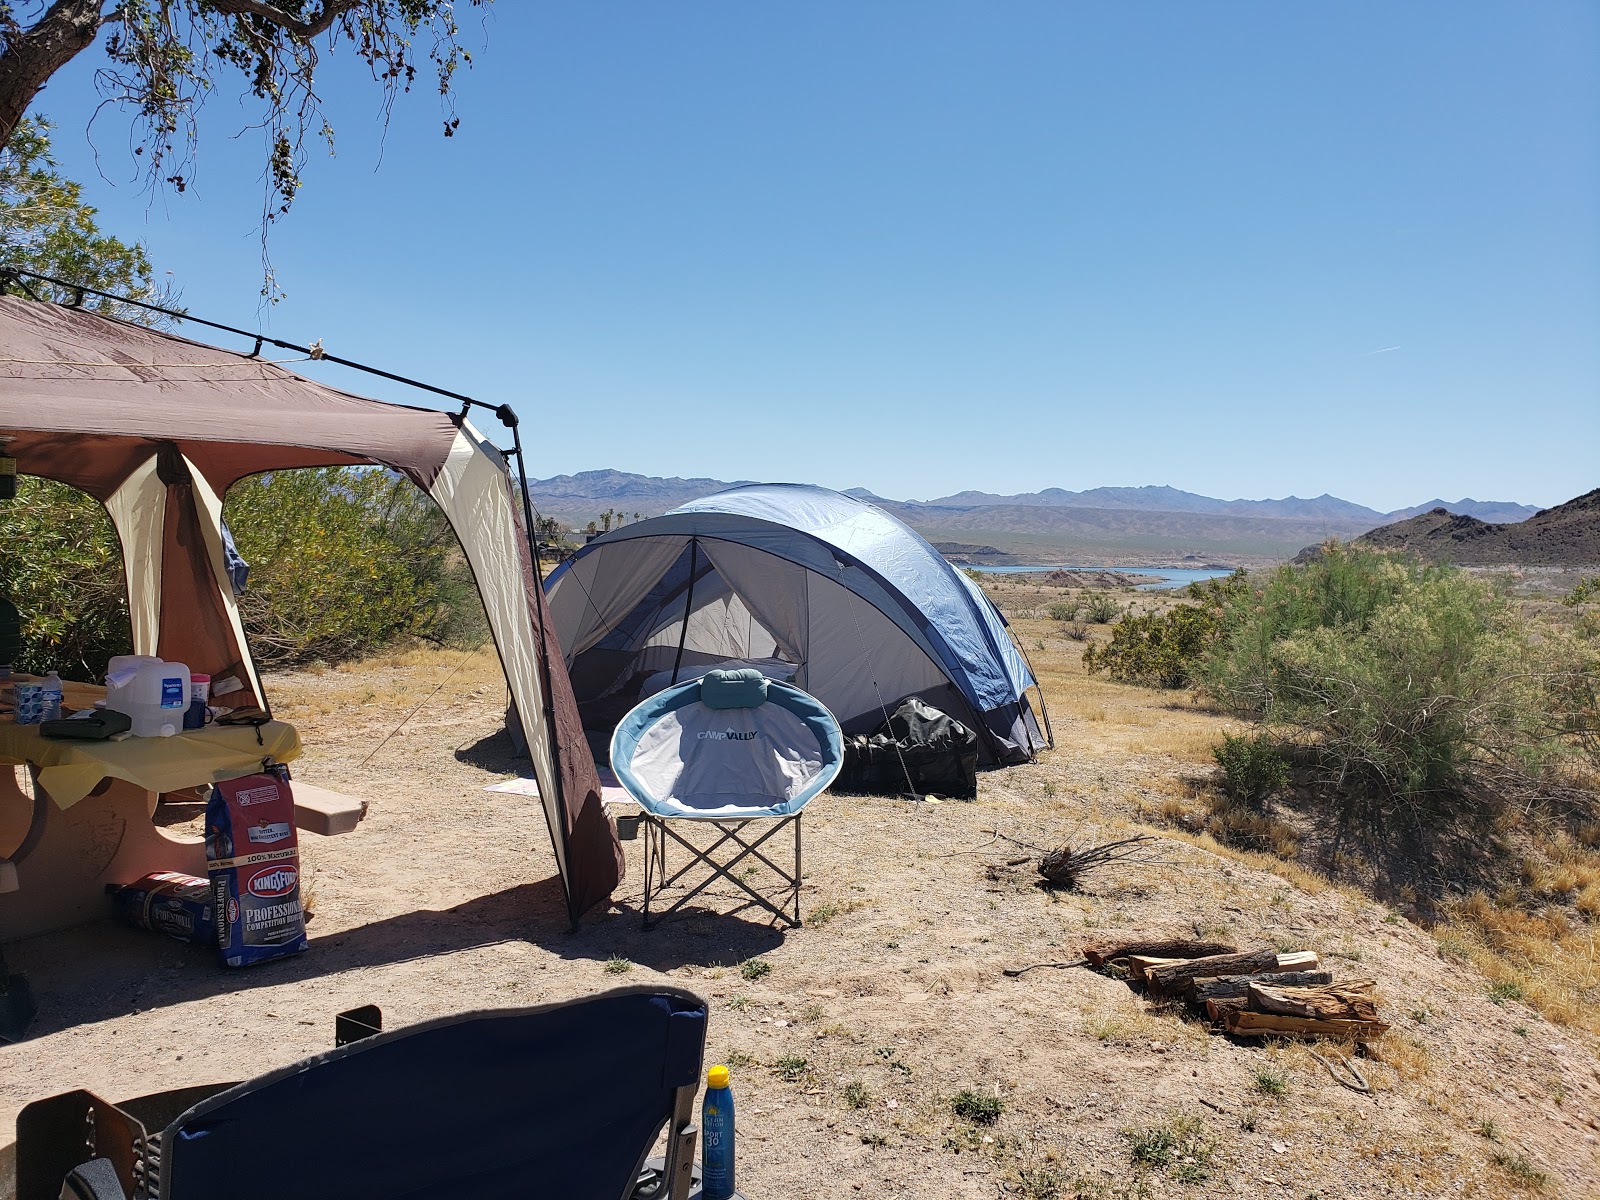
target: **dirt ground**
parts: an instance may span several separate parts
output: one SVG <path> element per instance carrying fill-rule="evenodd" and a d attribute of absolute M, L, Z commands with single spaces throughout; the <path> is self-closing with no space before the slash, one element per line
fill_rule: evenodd
<path fill-rule="evenodd" d="M 297 777 L 371 800 L 370 816 L 354 835 L 302 841 L 315 914 L 306 955 L 239 973 L 220 970 L 209 953 L 108 923 L 6 947 L 9 964 L 30 976 L 42 1011 L 28 1041 L 0 1048 L 0 1129 L 30 1100 L 79 1086 L 116 1098 L 263 1071 L 332 1045 L 335 1012 L 377 1002 L 390 1028 L 463 1009 L 540 1003 L 662 977 L 712 1001 L 709 1061 L 730 1063 L 739 1105 L 739 1179 L 751 1197 L 997 1197 L 1280 1196 L 1292 1200 L 1377 1196 L 1600 1196 L 1600 1064 L 1593 1039 L 1500 995 L 1424 930 L 1351 892 L 1141 821 L 1152 805 L 1203 766 L 1223 721 L 1171 696 L 1084 678 L 1073 647 L 1030 616 L 1018 592 L 1018 629 L 1044 671 L 1058 747 L 1036 764 L 984 775 L 976 803 L 823 796 L 805 812 L 805 927 L 779 931 L 724 890 L 703 910 L 645 933 L 637 920 L 642 842 L 628 842 L 629 874 L 612 908 L 569 933 L 537 802 L 482 789 L 517 769 L 501 727 L 504 691 L 492 653 L 421 652 L 269 681 L 279 715 L 299 725 L 307 747 Z M 1120 931 L 1190 933 L 1320 952 L 1339 978 L 1374 978 L 1393 1030 L 1358 1061 L 1374 1089 L 1366 1096 L 1339 1086 L 1304 1046 L 1230 1042 L 1099 973 L 1044 967 L 1010 979 L 1003 968 L 1077 960 L 1081 943 Z M 1144 864 L 1108 868 L 1078 894 L 1036 889 L 1018 844 L 1096 843 L 1140 828 L 1159 835 Z M 959 1117 L 951 1100 L 965 1090 L 1002 1101 L 992 1125 Z M 398 719 L 437 688 L 439 692 L 387 742 Z"/>

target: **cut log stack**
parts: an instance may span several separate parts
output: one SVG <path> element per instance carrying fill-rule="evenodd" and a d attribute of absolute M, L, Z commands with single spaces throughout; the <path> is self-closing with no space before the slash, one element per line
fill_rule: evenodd
<path fill-rule="evenodd" d="M 1348 1039 L 1377 1037 L 1389 1029 L 1377 1012 L 1374 980 L 1334 981 L 1331 973 L 1322 969 L 1318 954 L 1308 951 L 1282 953 L 1270 948 L 1241 951 L 1231 944 L 1164 938 L 1099 942 L 1083 947 L 1084 958 L 1095 967 L 1124 962 L 1132 980 L 1143 984 L 1152 996 L 1184 999 L 1193 1007 L 1204 1012 L 1217 1027 L 1239 1036 L 1321 1036 Z"/>

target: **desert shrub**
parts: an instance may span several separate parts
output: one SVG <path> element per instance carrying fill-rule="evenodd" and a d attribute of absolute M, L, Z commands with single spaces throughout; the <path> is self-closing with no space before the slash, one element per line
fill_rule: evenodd
<path fill-rule="evenodd" d="M 1176 688 L 1187 686 L 1195 677 L 1201 658 L 1219 633 L 1218 615 L 1214 609 L 1193 604 L 1180 604 L 1162 613 L 1130 614 L 1115 626 L 1110 643 L 1086 648 L 1082 661 L 1090 673 L 1104 671 L 1117 681 L 1153 687 Z"/>
<path fill-rule="evenodd" d="M 251 565 L 248 589 L 240 599 L 241 617 L 255 655 L 264 662 L 335 661 L 366 653 L 401 638 L 416 637 L 448 644 L 481 644 L 486 634 L 481 604 L 453 534 L 439 509 L 409 481 L 380 469 L 344 467 L 276 472 L 239 481 L 229 492 L 224 510 L 241 554 Z"/>
<path fill-rule="evenodd" d="M 1550 717 L 1550 672 L 1540 667 L 1552 648 L 1535 639 L 1509 604 L 1490 587 L 1453 568 L 1428 566 L 1400 556 L 1334 544 L 1305 567 L 1283 566 L 1260 587 L 1231 597 L 1222 610 L 1222 632 L 1205 656 L 1200 676 L 1205 690 L 1234 714 L 1262 719 L 1274 728 L 1309 735 L 1331 779 L 1342 785 L 1359 784 L 1379 797 L 1419 796 L 1459 788 L 1471 774 L 1535 776 L 1549 765 L 1558 740 Z"/>
<path fill-rule="evenodd" d="M 1592 770 L 1600 773 L 1600 577 L 1586 577 L 1562 601 L 1563 605 L 1576 610 L 1576 628 L 1571 638 L 1557 653 L 1566 666 L 1549 678 L 1553 713 L 1562 730 L 1584 753 Z"/>
<path fill-rule="evenodd" d="M 1102 592 L 1088 598 L 1085 611 L 1089 621 L 1096 624 L 1110 624 L 1124 611 L 1122 606 L 1112 595 Z"/>
<path fill-rule="evenodd" d="M 1062 632 L 1071 640 L 1082 642 L 1087 641 L 1090 636 L 1089 626 L 1081 621 L 1072 621 L 1066 625 Z"/>
<path fill-rule="evenodd" d="M 450 644 L 477 645 L 487 636 L 484 617 L 470 573 L 442 513 L 410 482 L 370 467 L 278 472 L 241 481 L 230 492 L 224 509 L 241 553 L 251 564 L 249 586 L 238 602 L 251 649 L 263 663 L 342 659 L 370 652 L 400 637 L 418 637 Z M 105 509 L 92 497 L 60 483 L 26 476 L 19 479 L 17 499 L 3 506 L 6 536 L 0 539 L 0 591 L 23 613 L 24 652 L 15 666 L 37 674 L 56 669 L 71 678 L 100 678 L 109 657 L 131 651 L 131 639 L 121 547 Z"/>
<path fill-rule="evenodd" d="M 1055 603 L 1049 606 L 1048 611 L 1050 618 L 1058 622 L 1069 623 L 1077 620 L 1082 607 L 1081 601 L 1069 600 Z"/>
<path fill-rule="evenodd" d="M 1230 798 L 1254 810 L 1260 811 L 1269 797 L 1285 785 L 1289 778 L 1289 762 L 1271 738 L 1263 734 L 1240 736 L 1224 733 L 1221 742 L 1213 747 L 1212 754 L 1224 773 L 1223 789 Z"/>
<path fill-rule="evenodd" d="M 0 506 L 5 518 L 5 534 L 0 539 L 0 594 L 9 598 L 22 615 L 23 653 L 14 667 L 37 675 L 56 670 L 69 678 L 100 678 L 110 657 L 131 651 L 131 636 L 120 544 L 104 506 L 85 493 L 58 482 L 25 476 L 19 478 L 16 499 Z"/>

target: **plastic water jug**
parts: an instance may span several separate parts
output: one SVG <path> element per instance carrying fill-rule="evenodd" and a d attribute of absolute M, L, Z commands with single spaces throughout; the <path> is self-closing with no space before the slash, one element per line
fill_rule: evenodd
<path fill-rule="evenodd" d="M 702 1195 L 705 1200 L 727 1200 L 735 1195 L 735 1119 L 728 1067 L 718 1064 L 707 1071 L 707 1087 L 702 1106 Z"/>
<path fill-rule="evenodd" d="M 157 664 L 161 661 L 158 657 L 142 655 L 121 655 L 110 658 L 105 679 L 107 692 L 105 706 L 113 710 L 131 715 L 131 711 L 126 707 L 128 691 L 137 675 L 138 669 L 146 664 Z"/>
<path fill-rule="evenodd" d="M 173 736 L 182 729 L 184 714 L 190 703 L 191 682 L 188 667 L 184 664 L 155 660 L 141 663 L 128 684 L 118 690 L 117 701 L 114 705 L 109 695 L 107 705 L 131 717 L 133 735 L 137 737 Z"/>

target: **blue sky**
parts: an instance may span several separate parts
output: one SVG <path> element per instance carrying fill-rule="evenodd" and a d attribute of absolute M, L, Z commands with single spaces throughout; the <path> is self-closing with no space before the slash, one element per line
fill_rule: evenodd
<path fill-rule="evenodd" d="M 446 141 L 429 87 L 400 100 L 379 156 L 378 94 L 348 53 L 324 58 L 322 92 L 339 137 L 337 158 L 313 155 L 296 208 L 271 236 L 283 303 L 258 310 L 261 141 L 227 87 L 206 108 L 196 183 L 186 194 L 147 195 L 117 112 L 83 132 L 94 104 L 90 54 L 61 73 L 35 107 L 58 122 L 57 153 L 115 233 L 143 239 L 196 315 L 271 331 L 519 409 L 540 476 L 606 466 L 652 474 L 804 480 L 922 499 L 958 490 L 1165 484 L 1229 498 L 1332 493 L 1385 510 L 1443 495 L 1555 504 L 1600 483 L 1600 9 L 1582 0 L 1423 3 L 946 3 L 934 0 L 781 4 L 499 1 L 467 34 L 477 65 L 459 80 L 459 135 Z M 401 389 L 330 373 L 351 390 L 418 403 Z"/>

